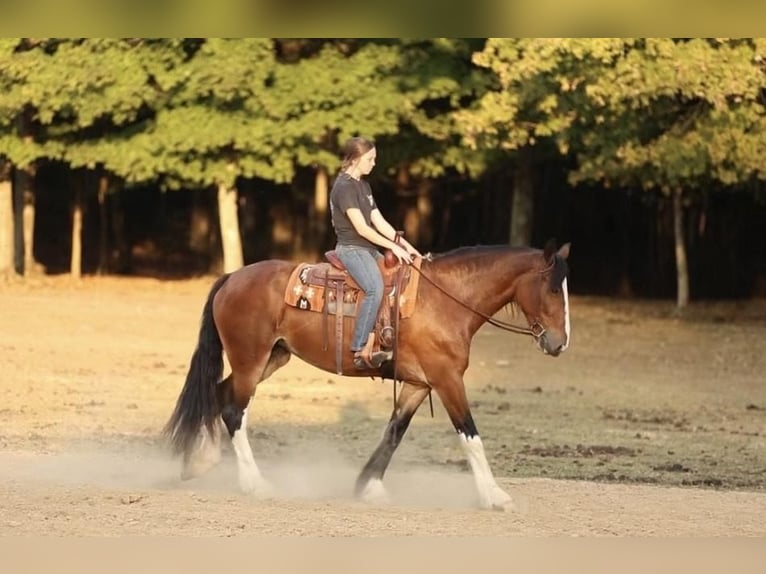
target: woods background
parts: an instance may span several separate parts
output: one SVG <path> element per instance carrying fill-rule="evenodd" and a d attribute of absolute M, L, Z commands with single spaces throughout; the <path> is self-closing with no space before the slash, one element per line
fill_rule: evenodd
<path fill-rule="evenodd" d="M 174 276 L 226 271 L 263 258 L 316 259 L 334 243 L 326 202 L 344 140 L 357 133 L 377 140 L 378 164 L 370 179 L 383 213 L 424 252 L 480 243 L 542 244 L 550 237 L 573 242 L 571 292 L 675 299 L 680 308 L 692 298 L 743 298 L 766 295 L 766 220 L 765 39 L 504 39 L 117 39 L 0 39 L 0 274 L 91 273 Z"/>

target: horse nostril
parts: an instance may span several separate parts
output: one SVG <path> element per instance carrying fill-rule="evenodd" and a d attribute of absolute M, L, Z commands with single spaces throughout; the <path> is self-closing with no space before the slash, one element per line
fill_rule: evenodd
<path fill-rule="evenodd" d="M 554 357 L 558 356 L 563 350 L 563 344 L 558 342 L 555 336 L 553 341 L 545 334 L 540 338 L 540 342 L 544 351 L 548 354 Z"/>

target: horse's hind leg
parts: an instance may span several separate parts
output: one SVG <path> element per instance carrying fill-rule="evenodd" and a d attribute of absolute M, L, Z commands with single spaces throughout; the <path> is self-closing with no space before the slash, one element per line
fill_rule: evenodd
<path fill-rule="evenodd" d="M 357 478 L 355 490 L 356 495 L 364 500 L 373 501 L 386 500 L 386 494 L 382 482 L 383 476 L 395 451 L 403 437 L 415 412 L 429 392 L 429 387 L 405 382 L 403 386 L 381 441 Z"/>
<path fill-rule="evenodd" d="M 248 407 L 258 384 L 289 360 L 290 354 L 284 345 L 278 344 L 273 347 L 265 366 L 258 365 L 247 370 L 237 369 L 219 386 L 219 402 L 222 406 L 222 418 L 231 438 L 237 461 L 240 488 L 244 492 L 263 496 L 272 493 L 271 487 L 262 475 L 255 461 L 247 434 L 247 417 Z"/>
<path fill-rule="evenodd" d="M 499 487 L 489 465 L 479 433 L 472 417 L 465 390 L 462 380 L 453 377 L 446 380 L 447 384 L 442 383 L 434 386 L 458 434 L 459 439 L 472 470 L 480 501 L 481 507 L 502 510 L 514 508 L 511 496 Z"/>

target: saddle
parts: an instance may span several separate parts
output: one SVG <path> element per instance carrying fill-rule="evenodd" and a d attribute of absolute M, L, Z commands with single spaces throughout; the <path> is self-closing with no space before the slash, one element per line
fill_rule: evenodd
<path fill-rule="evenodd" d="M 286 304 L 297 309 L 322 313 L 323 349 L 328 351 L 329 341 L 329 315 L 335 315 L 335 353 L 337 374 L 342 374 L 344 321 L 356 317 L 358 306 L 365 294 L 353 279 L 333 250 L 325 253 L 327 261 L 313 264 L 301 263 L 294 269 L 286 286 L 284 298 Z M 410 266 L 400 264 L 391 251 L 387 251 L 378 263 L 384 284 L 384 295 L 378 311 L 375 329 L 375 345 L 373 351 L 394 350 L 398 336 L 398 321 L 412 315 L 417 294 L 418 274 L 412 272 Z M 412 264 L 419 269 L 420 263 L 419 259 Z"/>

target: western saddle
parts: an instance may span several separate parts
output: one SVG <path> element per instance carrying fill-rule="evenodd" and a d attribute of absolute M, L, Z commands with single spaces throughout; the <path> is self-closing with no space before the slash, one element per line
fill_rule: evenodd
<path fill-rule="evenodd" d="M 327 262 L 298 265 L 290 278 L 285 293 L 285 302 L 293 307 L 322 313 L 323 350 L 329 350 L 329 316 L 335 314 L 335 351 L 336 373 L 343 374 L 344 331 L 344 317 L 355 317 L 358 304 L 365 293 L 349 274 L 333 250 L 325 252 Z M 400 264 L 392 251 L 387 250 L 379 261 L 379 268 L 383 278 L 384 294 L 377 316 L 373 351 L 391 351 L 395 361 L 399 318 L 408 316 L 414 308 L 417 285 L 417 273 L 413 279 L 410 266 Z M 406 302 L 402 301 L 405 289 L 407 293 Z"/>

